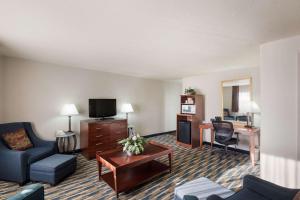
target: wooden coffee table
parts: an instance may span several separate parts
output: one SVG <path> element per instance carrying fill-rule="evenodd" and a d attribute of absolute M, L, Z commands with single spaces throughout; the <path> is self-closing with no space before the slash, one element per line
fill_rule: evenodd
<path fill-rule="evenodd" d="M 142 154 L 138 155 L 129 156 L 124 152 L 120 149 L 104 152 L 97 152 L 96 157 L 98 165 L 99 173 L 99 180 L 102 178 L 116 193 L 117 199 L 120 192 L 124 192 L 130 190 L 139 185 L 146 182 L 155 177 L 167 172 L 171 173 L 172 167 L 172 159 L 173 151 L 171 147 L 151 141 L 145 145 L 145 150 Z M 169 164 L 168 166 L 162 163 L 154 160 L 165 155 L 168 155 L 169 160 Z M 108 168 L 111 172 L 105 174 L 101 174 L 102 169 L 102 165 Z"/>

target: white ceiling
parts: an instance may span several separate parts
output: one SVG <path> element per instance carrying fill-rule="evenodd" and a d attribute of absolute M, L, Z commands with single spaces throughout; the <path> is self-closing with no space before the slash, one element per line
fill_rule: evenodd
<path fill-rule="evenodd" d="M 246 67 L 257 67 L 259 62 L 259 44 L 264 42 L 294 35 L 300 34 L 300 0 L 142 0 L 13 0 L 0 0 L 0 47 L 2 54 L 75 67 L 85 68 L 150 78 L 167 79 L 175 79 L 211 71 L 215 71 Z"/>

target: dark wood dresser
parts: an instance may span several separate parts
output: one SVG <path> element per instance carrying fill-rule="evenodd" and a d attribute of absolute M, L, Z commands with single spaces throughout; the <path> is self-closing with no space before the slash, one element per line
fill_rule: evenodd
<path fill-rule="evenodd" d="M 109 119 L 105 120 L 82 120 L 80 123 L 80 145 L 83 155 L 88 159 L 95 158 L 97 151 L 103 152 L 109 150 L 114 149 L 119 146 L 118 141 L 128 137 L 127 120 L 125 119 Z"/>

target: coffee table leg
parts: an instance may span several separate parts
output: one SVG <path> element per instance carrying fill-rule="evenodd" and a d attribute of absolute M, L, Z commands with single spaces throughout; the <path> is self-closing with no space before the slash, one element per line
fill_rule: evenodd
<path fill-rule="evenodd" d="M 117 169 L 113 170 L 114 180 L 115 187 L 116 197 L 118 198 L 119 197 L 118 190 L 117 174 L 117 170 L 115 170 Z"/>
<path fill-rule="evenodd" d="M 99 175 L 98 173 L 99 179 L 100 181 L 101 179 L 102 165 L 102 163 L 98 161 L 97 160 L 98 165 L 98 169 Z"/>
<path fill-rule="evenodd" d="M 172 160 L 173 154 L 171 153 L 168 154 L 169 162 L 170 174 L 172 171 Z"/>

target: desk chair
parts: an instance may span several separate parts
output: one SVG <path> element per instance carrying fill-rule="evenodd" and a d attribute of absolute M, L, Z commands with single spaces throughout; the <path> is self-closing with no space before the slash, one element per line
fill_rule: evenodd
<path fill-rule="evenodd" d="M 239 134 L 238 132 L 234 132 L 234 130 L 232 122 L 224 121 L 219 121 L 214 120 L 212 123 L 214 128 L 215 136 L 215 141 L 225 146 L 225 151 L 227 154 L 228 145 L 235 145 L 235 152 L 239 141 Z M 233 136 L 235 133 L 237 136 L 235 139 Z"/>

